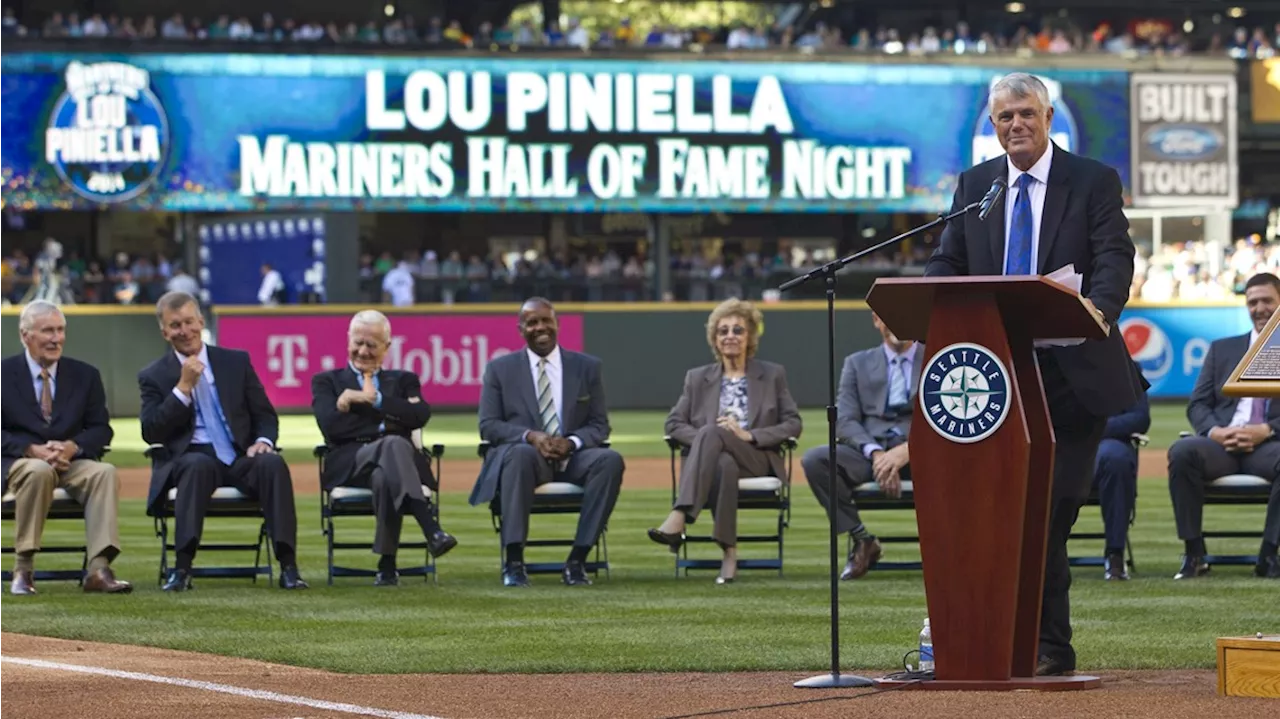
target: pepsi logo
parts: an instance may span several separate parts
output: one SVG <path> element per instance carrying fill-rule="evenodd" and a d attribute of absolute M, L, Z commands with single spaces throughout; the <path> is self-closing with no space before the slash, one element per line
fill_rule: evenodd
<path fill-rule="evenodd" d="M 1137 363 L 1147 379 L 1153 382 L 1167 374 L 1173 365 L 1174 359 L 1174 348 L 1165 332 L 1157 325 L 1143 318 L 1131 318 L 1120 321 L 1120 329 L 1128 351 L 1133 360 Z"/>
<path fill-rule="evenodd" d="M 1143 134 L 1142 142 L 1154 153 L 1166 159 L 1175 160 L 1193 160 L 1209 158 L 1225 146 L 1225 137 L 1219 132 L 1210 128 L 1193 125 L 1162 125 L 1150 129 Z"/>

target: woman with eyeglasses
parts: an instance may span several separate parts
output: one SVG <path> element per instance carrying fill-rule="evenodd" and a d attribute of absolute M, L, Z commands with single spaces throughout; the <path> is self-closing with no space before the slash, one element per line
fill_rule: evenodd
<path fill-rule="evenodd" d="M 647 531 L 651 540 L 678 550 L 685 538 L 685 525 L 693 523 L 713 495 L 714 537 L 724 553 L 716 584 L 732 583 L 736 576 L 738 479 L 770 475 L 784 478 L 785 466 L 779 448 L 787 438 L 801 435 L 802 421 L 788 387 L 784 367 L 755 358 L 763 321 L 760 311 L 748 302 L 731 298 L 714 309 L 707 322 L 707 340 L 717 361 L 687 371 L 682 394 L 665 421 L 665 432 L 689 450 L 682 463 L 678 494 L 672 511 L 660 527 Z"/>

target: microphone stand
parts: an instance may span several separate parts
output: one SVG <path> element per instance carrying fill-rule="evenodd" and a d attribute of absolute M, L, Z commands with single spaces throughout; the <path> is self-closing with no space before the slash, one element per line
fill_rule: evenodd
<path fill-rule="evenodd" d="M 836 425 L 837 421 L 835 354 L 835 314 L 836 274 L 843 267 L 860 258 L 946 223 L 955 218 L 985 206 L 988 210 L 995 204 L 996 194 L 988 204 L 987 199 L 972 203 L 960 210 L 939 217 L 930 222 L 877 244 L 828 263 L 782 284 L 778 289 L 784 292 L 821 276 L 825 280 L 827 304 L 828 403 L 826 410 L 828 428 L 829 506 L 831 650 L 831 672 L 804 679 L 793 684 L 798 688 L 855 688 L 873 686 L 873 681 L 864 677 L 840 673 L 839 654 L 839 611 L 838 548 L 836 526 L 837 477 L 838 473 Z"/>

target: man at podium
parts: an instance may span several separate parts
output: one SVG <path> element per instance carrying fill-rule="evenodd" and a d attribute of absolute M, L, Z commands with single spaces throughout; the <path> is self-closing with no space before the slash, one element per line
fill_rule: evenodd
<path fill-rule="evenodd" d="M 1013 73 L 1002 78 L 991 90 L 991 122 L 1006 154 L 964 171 L 957 182 L 953 211 L 980 200 L 996 182 L 1003 180 L 1009 189 L 984 221 L 974 212 L 948 224 L 925 270 L 925 277 L 968 275 L 1046 275 L 1071 264 L 1081 276 L 1081 296 L 1109 329 L 1115 325 L 1127 301 L 1134 268 L 1134 247 L 1123 210 L 1122 187 L 1117 171 L 1093 160 L 1068 153 L 1050 142 L 1048 135 L 1054 112 L 1046 86 L 1031 74 Z M 1075 670 L 1069 602 L 1070 574 L 1065 543 L 1091 487 L 1094 459 L 1108 417 L 1136 404 L 1145 385 L 1133 366 L 1119 332 L 1110 332 L 1106 339 L 1037 349 L 1037 356 L 1056 441 L 1040 629 L 1037 675 L 1060 675 Z"/>

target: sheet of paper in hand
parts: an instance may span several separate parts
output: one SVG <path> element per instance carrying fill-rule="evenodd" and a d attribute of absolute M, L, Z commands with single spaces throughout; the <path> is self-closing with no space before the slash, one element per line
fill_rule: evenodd
<path fill-rule="evenodd" d="M 1082 287 L 1082 274 L 1076 272 L 1073 264 L 1069 264 L 1043 277 L 1075 292 L 1078 296 Z M 1039 340 L 1034 343 L 1034 347 L 1074 346 L 1084 342 L 1084 338 L 1056 338 Z"/>

